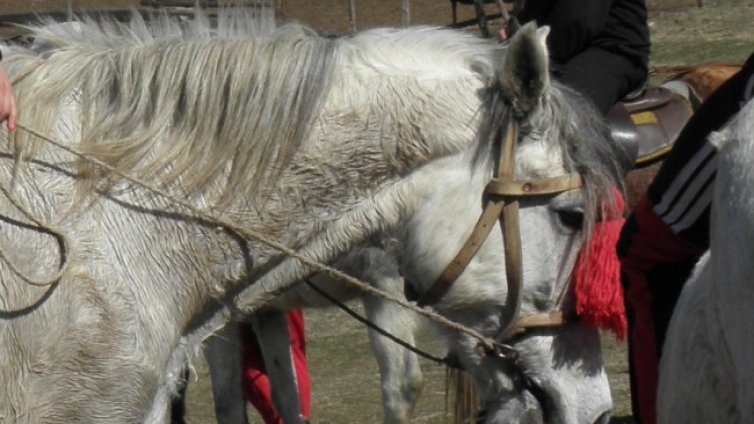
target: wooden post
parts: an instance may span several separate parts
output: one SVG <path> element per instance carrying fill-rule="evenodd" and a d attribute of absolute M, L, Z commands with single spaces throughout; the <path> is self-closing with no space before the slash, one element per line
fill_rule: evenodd
<path fill-rule="evenodd" d="M 349 0 L 349 31 L 352 33 L 356 32 L 356 17 L 355 4 L 355 0 Z"/>
<path fill-rule="evenodd" d="M 401 23 L 403 27 L 408 27 L 410 24 L 410 0 L 402 0 L 402 19 Z"/>

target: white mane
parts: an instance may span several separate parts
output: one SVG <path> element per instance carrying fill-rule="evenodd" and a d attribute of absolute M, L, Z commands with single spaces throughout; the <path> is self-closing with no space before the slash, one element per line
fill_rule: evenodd
<path fill-rule="evenodd" d="M 168 181 L 180 176 L 185 190 L 197 190 L 227 177 L 226 192 L 243 186 L 248 194 L 268 184 L 295 152 L 304 138 L 327 87 L 332 61 L 332 43 L 299 26 L 285 26 L 266 35 L 257 35 L 252 26 L 231 28 L 219 33 L 204 18 L 187 25 L 164 16 L 154 23 L 136 14 L 128 25 L 106 20 L 83 19 L 75 25 L 49 25 L 39 28 L 35 34 L 36 41 L 47 48 L 42 56 L 30 50 L 12 55 L 9 65 L 14 75 L 31 74 L 17 83 L 22 120 L 43 129 L 53 127 L 63 98 L 73 98 L 82 106 L 79 148 L 123 170 L 128 170 L 148 180 L 169 171 Z M 25 149 L 30 143 L 22 136 L 19 145 Z"/>
<path fill-rule="evenodd" d="M 371 94 L 343 92 L 338 78 L 354 72 L 367 79 L 371 69 L 383 79 L 404 79 L 398 87 L 410 87 L 405 78 L 429 85 L 440 84 L 457 85 L 459 71 L 475 79 L 493 79 L 500 46 L 456 32 L 431 28 L 369 31 L 350 38 L 326 39 L 299 25 L 286 25 L 276 29 L 262 19 L 244 19 L 244 14 L 226 15 L 216 27 L 201 13 L 196 20 L 184 22 L 165 14 L 148 21 L 136 13 L 128 24 L 85 18 L 69 26 L 48 24 L 34 29 L 36 43 L 45 46 L 44 54 L 16 49 L 6 65 L 17 78 L 21 119 L 43 130 L 53 128 L 62 108 L 61 99 L 72 98 L 82 105 L 79 149 L 142 179 L 172 183 L 180 179 L 180 191 L 189 193 L 219 184 L 225 194 L 242 191 L 251 199 L 271 186 L 310 134 L 326 98 L 345 99 Z M 33 147 L 38 141 L 24 134 L 17 135 L 17 146 L 25 150 Z M 427 145 L 402 153 L 426 155 Z M 94 175 L 94 170 L 82 165 L 84 175 Z M 416 109 L 418 121 L 423 111 Z"/>

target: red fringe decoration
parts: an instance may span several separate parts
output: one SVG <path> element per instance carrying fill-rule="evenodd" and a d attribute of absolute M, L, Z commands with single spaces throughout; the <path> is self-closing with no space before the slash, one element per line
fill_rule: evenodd
<path fill-rule="evenodd" d="M 616 251 L 616 246 L 624 220 L 624 202 L 623 197 L 616 189 L 615 194 L 616 211 L 610 216 L 605 216 L 596 224 L 587 248 L 582 249 L 575 266 L 575 287 L 576 313 L 585 324 L 598 328 L 614 332 L 619 339 L 624 340 L 627 334 L 627 322 L 623 297 L 623 292 L 620 277 L 620 265 Z"/>

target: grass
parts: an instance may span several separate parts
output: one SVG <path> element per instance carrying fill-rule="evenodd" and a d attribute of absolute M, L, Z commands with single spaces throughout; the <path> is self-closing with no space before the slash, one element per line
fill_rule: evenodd
<path fill-rule="evenodd" d="M 365 328 L 338 309 L 332 309 L 306 311 L 307 341 L 307 350 L 312 380 L 312 413 L 316 423 L 381 423 L 381 399 L 378 368 L 370 352 Z M 421 364 L 426 383 L 420 400 L 414 412 L 414 424 L 444 422 L 445 414 L 444 368 L 423 358 Z M 202 360 L 196 366 L 196 378 L 189 386 L 188 394 L 187 421 L 191 424 L 214 423 L 210 385 L 206 367 Z M 440 341 L 425 337 L 419 341 L 422 347 L 437 356 L 443 356 Z M 248 408 L 251 422 L 262 422 L 260 418 L 252 408 Z M 352 304 L 355 309 L 360 310 L 359 304 Z"/>
<path fill-rule="evenodd" d="M 308 341 L 307 345 L 313 391 L 312 396 L 312 414 L 317 424 L 363 423 L 382 423 L 378 368 L 370 353 L 366 330 L 344 313 L 335 309 L 306 311 Z M 626 364 L 625 344 L 616 340 L 612 334 L 603 334 L 603 351 L 615 403 L 611 424 L 628 424 L 632 422 L 628 392 L 628 373 Z M 413 424 L 450 422 L 451 413 L 446 410 L 445 368 L 422 358 L 421 363 L 425 384 L 421 397 L 413 415 Z M 206 366 L 200 360 L 196 368 L 197 378 L 189 385 L 187 421 L 191 424 L 215 423 L 211 400 L 211 391 Z M 436 356 L 442 356 L 442 344 L 428 335 L 423 335 L 417 344 Z M 248 408 L 251 422 L 258 423 L 261 419 L 252 408 Z"/>
<path fill-rule="evenodd" d="M 724 1 L 707 7 L 655 12 L 650 15 L 651 40 L 653 45 L 651 61 L 654 66 L 665 65 L 697 64 L 707 62 L 725 62 L 742 63 L 754 50 L 754 32 L 751 28 L 754 17 L 754 1 Z"/>

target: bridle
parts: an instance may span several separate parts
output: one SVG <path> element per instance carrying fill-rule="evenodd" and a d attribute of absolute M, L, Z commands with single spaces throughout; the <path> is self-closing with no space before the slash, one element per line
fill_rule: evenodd
<path fill-rule="evenodd" d="M 535 330 L 544 330 L 566 325 L 573 319 L 560 308 L 552 312 L 520 316 L 523 291 L 523 264 L 519 217 L 519 198 L 551 195 L 581 188 L 584 181 L 578 173 L 570 173 L 554 177 L 530 180 L 516 180 L 515 175 L 515 155 L 519 136 L 517 120 L 510 112 L 506 118 L 505 138 L 498 136 L 495 141 L 499 151 L 491 180 L 486 185 L 483 196 L 485 206 L 472 232 L 458 252 L 429 289 L 416 302 L 421 306 L 435 304 L 445 295 L 479 250 L 499 219 L 502 230 L 508 290 L 506 295 L 507 315 L 502 319 L 506 324 L 495 339 L 495 344 L 491 349 L 479 347 L 479 355 L 489 355 L 498 358 L 514 379 L 535 397 L 542 407 L 543 414 L 547 413 L 551 398 L 524 369 L 516 349 L 508 345 L 513 338 Z"/>
<path fill-rule="evenodd" d="M 554 177 L 531 180 L 516 180 L 515 175 L 515 156 L 518 139 L 518 121 L 511 114 L 507 118 L 505 138 L 497 137 L 500 153 L 494 170 L 493 177 L 487 185 L 483 194 L 485 205 L 482 213 L 469 237 L 454 258 L 426 292 L 419 297 L 417 303 L 422 306 L 435 304 L 445 295 L 479 250 L 494 226 L 495 222 L 499 220 L 502 228 L 508 290 L 506 300 L 508 314 L 505 326 L 496 339 L 501 346 L 515 336 L 532 330 L 552 328 L 568 324 L 569 318 L 563 310 L 520 317 L 523 289 L 523 276 L 522 253 L 519 219 L 519 199 L 529 197 L 551 195 L 581 188 L 584 184 L 581 176 L 575 172 Z"/>

